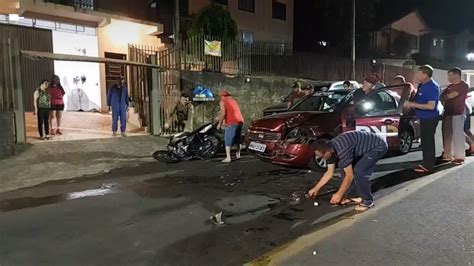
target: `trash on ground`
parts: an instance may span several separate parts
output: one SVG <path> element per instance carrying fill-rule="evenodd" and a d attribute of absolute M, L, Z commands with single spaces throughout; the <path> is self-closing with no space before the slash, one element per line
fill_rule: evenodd
<path fill-rule="evenodd" d="M 319 203 L 318 202 L 314 202 L 314 206 L 317 206 L 315 207 L 319 206 Z"/>
<path fill-rule="evenodd" d="M 302 202 L 306 197 L 306 195 L 304 191 L 294 191 L 290 196 L 289 200 L 291 205 L 297 205 L 302 203 Z"/>
<path fill-rule="evenodd" d="M 223 225 L 224 223 L 224 221 L 222 219 L 223 212 L 219 212 L 221 213 L 218 213 L 210 217 L 210 219 L 214 224 L 219 225 Z"/>
<path fill-rule="evenodd" d="M 313 254 L 314 256 L 317 255 L 317 251 L 313 251 Z"/>

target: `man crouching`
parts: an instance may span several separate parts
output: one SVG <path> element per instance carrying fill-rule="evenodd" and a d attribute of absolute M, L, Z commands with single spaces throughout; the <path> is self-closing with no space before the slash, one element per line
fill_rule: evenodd
<path fill-rule="evenodd" d="M 381 137 L 373 133 L 361 131 L 351 131 L 342 134 L 330 140 L 322 139 L 318 140 L 312 144 L 317 158 L 323 158 L 327 160 L 328 166 L 327 170 L 323 176 L 315 186 L 308 192 L 308 196 L 313 198 L 316 197 L 322 187 L 327 184 L 334 174 L 336 166 L 344 170 L 344 179 L 338 191 L 331 198 L 331 204 L 339 204 L 343 205 L 352 204 L 357 204 L 356 211 L 364 212 L 374 206 L 373 198 L 371 188 L 370 178 L 374 170 L 376 164 L 387 152 L 388 146 L 385 140 Z M 350 191 L 355 185 L 360 198 L 345 198 L 346 192 Z M 359 159 L 356 163 L 355 159 Z"/>

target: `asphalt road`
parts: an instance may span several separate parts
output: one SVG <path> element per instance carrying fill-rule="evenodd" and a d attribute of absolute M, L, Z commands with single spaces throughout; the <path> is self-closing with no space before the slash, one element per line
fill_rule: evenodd
<path fill-rule="evenodd" d="M 336 178 L 327 189 L 328 194 L 317 199 L 319 206 L 315 207 L 309 199 L 294 207 L 288 197 L 295 191 L 302 191 L 311 186 L 321 175 L 317 173 L 285 168 L 261 162 L 250 156 L 246 156 L 241 160 L 225 166 L 219 160 L 187 162 L 174 165 L 166 165 L 159 162 L 144 164 L 139 167 L 118 170 L 104 175 L 45 183 L 35 187 L 0 194 L 0 265 L 235 265 L 239 265 L 294 239 L 330 223 L 332 218 L 351 209 L 331 206 L 328 202 L 330 191 L 335 189 L 338 183 Z M 415 166 L 421 157 L 420 152 L 414 152 L 407 155 L 382 160 L 376 170 L 373 187 L 379 195 L 390 192 L 393 187 L 420 177 L 405 169 Z M 222 211 L 225 225 L 215 225 L 208 218 Z"/>

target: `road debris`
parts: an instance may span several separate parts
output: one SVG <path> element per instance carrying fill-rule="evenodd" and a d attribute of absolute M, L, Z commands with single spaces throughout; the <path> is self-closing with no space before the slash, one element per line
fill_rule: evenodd
<path fill-rule="evenodd" d="M 317 206 L 315 207 L 319 206 L 319 203 L 318 202 L 314 202 L 314 206 Z"/>
<path fill-rule="evenodd" d="M 219 212 L 221 213 L 218 213 L 214 215 L 209 218 L 215 225 L 223 225 L 225 224 L 223 220 L 222 219 L 223 212 Z"/>
<path fill-rule="evenodd" d="M 313 253 L 313 256 L 317 255 L 317 251 L 313 251 L 312 255 Z"/>

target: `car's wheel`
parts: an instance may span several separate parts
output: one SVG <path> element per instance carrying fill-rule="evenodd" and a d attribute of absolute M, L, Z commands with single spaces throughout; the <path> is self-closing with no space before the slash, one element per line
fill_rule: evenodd
<path fill-rule="evenodd" d="M 399 152 L 403 154 L 407 154 L 411 150 L 414 140 L 413 134 L 411 130 L 403 130 L 399 135 Z"/>

